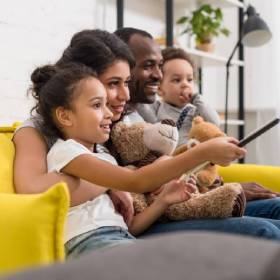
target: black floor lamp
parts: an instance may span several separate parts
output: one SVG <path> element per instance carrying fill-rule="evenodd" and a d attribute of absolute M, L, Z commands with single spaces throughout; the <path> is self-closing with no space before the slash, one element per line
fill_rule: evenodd
<path fill-rule="evenodd" d="M 257 47 L 265 44 L 272 38 L 272 34 L 267 25 L 260 17 L 256 10 L 253 6 L 249 5 L 246 10 L 245 15 L 247 15 L 247 19 L 243 24 L 242 30 L 242 34 L 240 37 L 226 63 L 226 85 L 225 108 L 225 117 L 224 130 L 227 134 L 228 122 L 228 102 L 229 80 L 229 69 L 231 65 L 231 61 L 237 49 L 241 43 L 246 46 L 251 47 Z"/>

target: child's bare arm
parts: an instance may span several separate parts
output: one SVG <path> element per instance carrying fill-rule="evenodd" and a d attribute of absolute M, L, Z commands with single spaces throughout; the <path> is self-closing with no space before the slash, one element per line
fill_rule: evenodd
<path fill-rule="evenodd" d="M 155 221 L 159 219 L 162 214 L 164 213 L 168 206 L 160 201 L 161 200 L 155 200 L 153 204 L 152 204 L 148 207 L 142 212 L 135 216 L 129 228 L 129 232 L 133 235 L 136 236 L 138 235 L 150 227 Z"/>
<path fill-rule="evenodd" d="M 185 181 L 173 180 L 163 186 L 163 190 L 162 191 L 154 202 L 142 212 L 135 216 L 129 228 L 130 233 L 136 236 L 143 232 L 148 228 L 164 213 L 168 206 L 177 203 L 182 202 L 187 200 L 191 197 L 191 193 L 194 192 L 195 188 L 192 182 L 187 184 Z"/>
<path fill-rule="evenodd" d="M 53 172 L 49 173 L 47 171 L 47 164 L 46 160 L 47 154 L 47 146 L 41 134 L 33 127 L 23 127 L 14 134 L 13 142 L 15 146 L 14 173 L 14 182 L 17 193 L 30 194 L 34 194 L 44 192 L 56 183 L 63 181 L 67 183 L 71 198 L 71 207 L 92 199 L 100 194 L 105 192 L 108 188 L 101 187 L 75 177 L 66 174 Z"/>
<path fill-rule="evenodd" d="M 140 193 L 152 191 L 161 185 L 175 178 L 179 177 L 184 173 L 205 162 L 208 161 L 224 166 L 228 165 L 232 161 L 245 155 L 245 150 L 236 145 L 238 142 L 234 138 L 224 137 L 209 140 L 181 154 L 166 160 L 157 162 L 136 170 L 129 170 L 129 169 L 113 165 L 97 158 L 86 154 L 78 156 L 65 166 L 61 171 L 65 173 L 105 187 L 133 192 Z"/>

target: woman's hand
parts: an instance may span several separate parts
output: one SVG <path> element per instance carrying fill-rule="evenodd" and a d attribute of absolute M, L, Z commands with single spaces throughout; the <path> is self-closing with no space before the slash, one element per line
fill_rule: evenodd
<path fill-rule="evenodd" d="M 116 210 L 117 211 L 123 216 L 124 220 L 129 227 L 134 217 L 134 213 L 133 200 L 131 194 L 128 192 L 121 191 L 115 190 L 110 190 L 109 193 L 109 195 L 113 203 Z"/>
<path fill-rule="evenodd" d="M 233 161 L 240 158 L 244 157 L 246 153 L 246 150 L 237 146 L 238 142 L 239 141 L 232 137 L 219 137 L 204 142 L 198 145 L 197 147 L 203 148 L 205 150 L 205 154 L 207 155 L 208 160 L 216 164 L 223 166 L 227 166 L 228 165 Z"/>

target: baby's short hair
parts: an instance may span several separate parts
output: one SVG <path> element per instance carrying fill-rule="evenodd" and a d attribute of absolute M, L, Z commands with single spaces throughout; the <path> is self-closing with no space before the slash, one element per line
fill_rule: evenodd
<path fill-rule="evenodd" d="M 190 63 L 194 70 L 195 70 L 195 65 L 193 61 L 187 53 L 186 51 L 185 51 L 181 48 L 172 47 L 168 47 L 162 50 L 163 64 L 163 65 L 167 62 L 171 60 L 178 59 L 186 60 L 186 61 Z"/>

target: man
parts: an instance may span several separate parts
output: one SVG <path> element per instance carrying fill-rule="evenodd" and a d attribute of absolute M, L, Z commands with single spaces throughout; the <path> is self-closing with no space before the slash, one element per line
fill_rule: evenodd
<path fill-rule="evenodd" d="M 131 99 L 131 103 L 147 103 L 151 104 L 155 101 L 159 86 L 162 76 L 161 68 L 162 64 L 162 57 L 160 48 L 154 41 L 153 37 L 148 33 L 144 31 L 132 28 L 124 28 L 116 31 L 115 34 L 127 43 L 133 54 L 135 59 L 136 64 L 132 72 L 132 80 L 130 85 Z"/>
<path fill-rule="evenodd" d="M 144 119 L 149 122 L 154 122 L 153 116 L 148 114 L 149 108 L 148 104 L 151 104 L 155 101 L 162 75 L 161 69 L 162 63 L 162 59 L 160 47 L 156 43 L 151 35 L 145 31 L 133 28 L 123 28 L 116 31 L 115 34 L 128 44 L 135 58 L 136 63 L 135 67 L 132 71 L 132 80 L 130 86 L 130 93 L 131 97 L 129 105 L 129 115 L 133 121 L 137 120 L 139 121 L 143 120 L 139 114 L 150 117 Z M 248 225 L 247 229 L 236 230 L 237 225 L 230 219 L 226 219 L 226 223 L 222 225 L 221 220 L 212 220 L 210 227 L 204 225 L 210 221 L 186 221 L 190 224 L 180 229 L 212 229 L 222 231 L 244 233 L 254 234 L 251 229 L 256 221 L 261 222 L 269 223 L 280 229 L 280 201 L 279 194 L 265 189 L 261 186 L 255 183 L 242 183 L 243 188 L 248 202 L 245 213 L 246 216 L 265 218 L 261 219 L 250 218 L 246 223 Z M 163 232 L 168 226 L 163 225 L 158 231 L 152 228 L 150 233 L 159 232 Z M 217 226 L 213 227 L 213 223 L 217 223 Z M 172 230 L 176 227 L 174 223 Z M 266 229 L 271 226 L 267 224 Z M 178 231 L 181 225 L 178 224 Z"/>
<path fill-rule="evenodd" d="M 143 121 L 140 113 L 149 111 L 149 105 L 155 102 L 160 83 L 162 76 L 161 65 L 162 67 L 162 57 L 160 48 L 154 41 L 153 37 L 145 31 L 132 28 L 124 28 L 116 31 L 115 34 L 128 44 L 135 58 L 136 65 L 132 71 L 131 82 L 129 86 L 131 96 L 127 108 L 130 122 Z M 149 119 L 145 118 L 145 120 L 152 123 L 157 122 L 151 111 Z"/>

